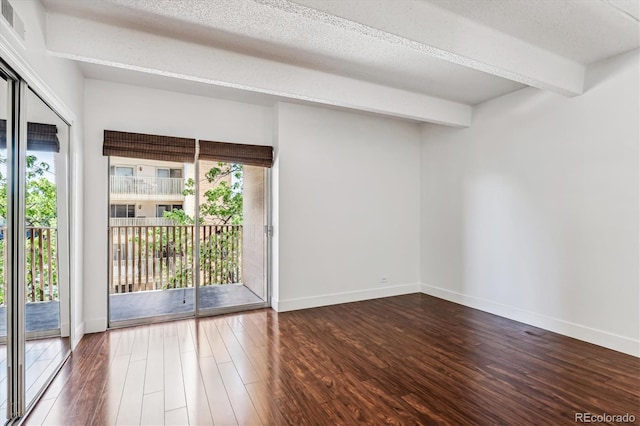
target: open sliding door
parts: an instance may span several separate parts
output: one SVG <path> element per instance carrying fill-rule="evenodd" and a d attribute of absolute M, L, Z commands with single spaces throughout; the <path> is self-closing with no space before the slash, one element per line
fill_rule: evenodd
<path fill-rule="evenodd" d="M 198 307 L 199 313 L 203 315 L 266 306 L 267 298 L 267 272 L 266 258 L 267 250 L 266 179 L 267 169 L 262 167 L 216 161 L 200 160 L 198 164 L 199 174 L 199 201 L 198 232 L 200 245 Z"/>
<path fill-rule="evenodd" d="M 273 161 L 273 149 L 269 146 L 244 145 L 200 140 L 199 145 L 198 164 L 198 214 L 197 219 L 200 248 L 197 303 L 199 315 L 207 315 L 269 306 L 268 263 L 268 173 Z"/>

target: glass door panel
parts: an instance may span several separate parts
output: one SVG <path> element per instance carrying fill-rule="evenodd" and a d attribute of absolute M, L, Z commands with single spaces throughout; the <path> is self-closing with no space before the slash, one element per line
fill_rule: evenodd
<path fill-rule="evenodd" d="M 195 263 L 194 203 L 194 164 L 111 156 L 110 160 L 109 193 L 109 244 L 110 248 L 109 313 L 111 326 L 126 325 L 146 321 L 193 315 L 195 279 L 193 272 Z"/>
<path fill-rule="evenodd" d="M 266 223 L 265 168 L 244 165 L 202 160 L 198 162 L 199 174 L 199 228 L 199 279 L 198 308 L 203 313 L 262 305 L 267 300 L 266 283 L 266 241 L 264 230 Z"/>
<path fill-rule="evenodd" d="M 0 252 L 2 257 L 0 259 L 0 410 L 7 420 L 8 419 L 7 404 L 8 377 L 7 358 L 7 326 L 8 322 L 7 313 L 7 277 L 6 273 L 8 264 L 7 261 L 6 238 L 7 234 L 7 178 L 8 174 L 7 163 L 7 143 L 8 107 L 10 106 L 8 81 L 0 74 Z"/>
<path fill-rule="evenodd" d="M 70 349 L 68 233 L 66 164 L 69 135 L 69 126 L 34 93 L 29 89 L 26 100 L 27 131 L 26 166 L 22 172 L 25 179 L 25 243 L 24 252 L 26 268 L 25 298 L 24 303 L 26 344 L 24 361 L 26 405 L 31 403 L 65 359 Z"/>

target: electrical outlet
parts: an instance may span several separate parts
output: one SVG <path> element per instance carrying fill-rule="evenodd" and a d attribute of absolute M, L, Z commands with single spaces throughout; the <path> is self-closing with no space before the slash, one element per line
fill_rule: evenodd
<path fill-rule="evenodd" d="M 382 276 L 380 279 L 380 283 L 382 283 L 383 284 L 388 282 L 388 278 L 386 276 Z"/>

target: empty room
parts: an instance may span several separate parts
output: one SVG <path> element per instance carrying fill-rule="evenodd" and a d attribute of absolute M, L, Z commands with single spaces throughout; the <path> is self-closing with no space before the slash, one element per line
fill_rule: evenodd
<path fill-rule="evenodd" d="M 638 424 L 640 420 L 640 2 L 630 0 L 2 0 L 0 25 L 0 409 L 7 425 L 410 425 Z"/>

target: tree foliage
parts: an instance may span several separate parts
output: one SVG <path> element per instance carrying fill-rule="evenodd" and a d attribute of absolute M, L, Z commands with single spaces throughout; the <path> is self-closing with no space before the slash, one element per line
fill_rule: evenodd
<path fill-rule="evenodd" d="M 204 200 L 200 202 L 199 215 L 200 224 L 227 225 L 237 225 L 242 224 L 243 204 L 242 188 L 243 166 L 239 164 L 234 164 L 218 162 L 216 166 L 207 171 L 200 183 L 200 188 L 208 188 L 203 194 Z M 172 219 L 181 224 L 194 224 L 194 219 L 181 210 L 164 211 L 164 216 Z M 195 195 L 195 180 L 191 178 L 185 182 L 184 196 Z"/>
<path fill-rule="evenodd" d="M 25 212 L 26 226 L 41 227 L 55 227 L 57 223 L 57 199 L 56 184 L 47 178 L 47 174 L 52 173 L 49 164 L 43 161 L 39 161 L 35 155 L 27 155 L 26 160 L 26 195 Z M 6 221 L 7 203 L 7 179 L 5 175 L 0 172 L 0 217 Z M 6 158 L 0 158 L 0 163 L 6 163 Z"/>
<path fill-rule="evenodd" d="M 243 197 L 242 193 L 243 177 L 243 166 L 239 164 L 234 164 L 218 162 L 216 166 L 209 169 L 200 182 L 201 192 L 203 189 L 198 215 L 200 225 L 241 225 L 243 217 Z M 202 285 L 230 282 L 238 282 L 242 279 L 237 274 L 240 270 L 239 261 L 242 248 L 237 243 L 237 229 L 225 227 L 225 230 L 220 229 L 216 231 L 215 235 L 201 236 L 200 249 L 199 255 L 201 259 L 200 268 L 211 282 Z M 170 211 L 165 211 L 164 216 L 172 219 L 182 225 L 193 225 L 195 220 L 180 209 Z M 184 196 L 196 196 L 195 180 L 190 178 L 185 183 Z M 175 280 L 168 285 L 173 286 L 186 274 L 191 274 L 191 267 L 176 273 L 177 281 Z M 217 263 L 211 260 L 218 259 Z"/>
<path fill-rule="evenodd" d="M 34 155 L 26 155 L 26 182 L 25 223 L 27 227 L 44 228 L 57 227 L 57 194 L 55 182 L 47 177 L 53 178 L 50 164 L 40 160 Z M 26 247 L 25 251 L 27 270 L 30 271 L 32 262 L 37 262 L 39 258 L 46 265 L 51 264 L 51 268 L 41 272 L 37 267 L 38 273 L 47 274 L 48 280 L 43 276 L 34 277 L 31 273 L 27 273 L 27 298 L 30 302 L 45 300 L 45 296 L 36 281 L 46 282 L 50 279 L 54 286 L 54 300 L 57 299 L 57 253 L 56 232 L 51 232 L 48 239 L 44 239 L 42 230 L 37 230 L 33 232 L 28 231 L 26 237 Z M 0 171 L 0 219 L 4 228 L 6 222 L 7 206 L 7 176 Z M 4 302 L 4 285 L 1 281 L 4 276 L 4 257 L 0 260 L 0 304 Z M 4 251 L 5 237 L 5 229 L 0 234 L 0 251 Z M 6 164 L 8 158 L 0 156 L 0 164 Z M 54 260 L 49 262 L 49 255 Z M 36 256 L 31 256 L 33 251 Z"/>

